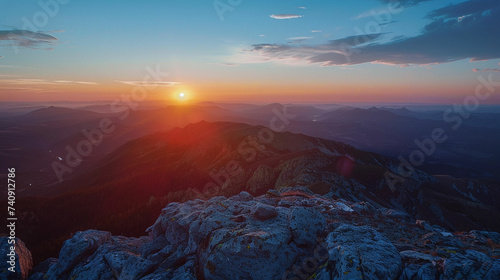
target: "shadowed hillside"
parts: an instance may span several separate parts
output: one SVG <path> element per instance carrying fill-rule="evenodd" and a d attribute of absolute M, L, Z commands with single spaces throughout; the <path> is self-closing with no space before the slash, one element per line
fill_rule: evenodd
<path fill-rule="evenodd" d="M 202 122 L 162 133 L 157 133 L 128 142 L 104 158 L 85 172 L 59 184 L 45 188 L 44 193 L 53 193 L 52 197 L 43 198 L 37 197 L 19 200 L 22 238 L 32 250 L 37 261 L 55 255 L 61 244 L 73 232 L 90 228 L 108 230 L 116 234 L 132 236 L 142 236 L 146 227 L 152 223 L 161 209 L 169 202 L 200 198 L 205 199 L 220 195 L 230 196 L 245 190 L 255 195 L 263 194 L 269 189 L 278 189 L 300 185 L 305 185 L 318 194 L 332 193 L 334 197 L 356 202 L 366 201 L 376 206 L 400 209 L 414 217 L 428 220 L 454 230 L 483 229 L 499 229 L 497 204 L 498 190 L 494 185 L 471 181 L 467 184 L 455 184 L 454 179 L 439 180 L 425 173 L 418 171 L 392 189 L 386 183 L 386 171 L 398 172 L 397 162 L 376 154 L 359 151 L 345 144 L 298 134 L 274 132 L 267 128 L 234 123 L 212 123 Z M 466 190 L 472 186 L 475 191 L 472 195 Z"/>

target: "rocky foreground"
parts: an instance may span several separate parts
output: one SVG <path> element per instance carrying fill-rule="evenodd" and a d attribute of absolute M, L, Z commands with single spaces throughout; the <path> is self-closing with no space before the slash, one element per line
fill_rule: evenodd
<path fill-rule="evenodd" d="M 377 207 L 365 202 L 352 203 L 341 199 L 333 199 L 330 194 L 321 196 L 313 193 L 306 188 L 285 188 L 280 192 L 271 189 L 266 195 L 254 197 L 245 191 L 230 198 L 216 196 L 206 201 L 196 200 L 180 203 L 170 203 L 163 209 L 155 224 L 147 229 L 149 237 L 131 238 L 112 235 L 108 232 L 92 230 L 77 233 L 63 244 L 58 259 L 49 259 L 39 265 L 32 271 L 30 279 L 151 279 L 263 279 L 406 279 L 500 279 L 500 233 L 486 231 L 450 232 L 421 220 L 416 221 L 403 211 Z M 24 279 L 30 269 L 28 260 L 22 260 L 19 277 Z M 31 257 L 25 251 L 24 258 Z"/>

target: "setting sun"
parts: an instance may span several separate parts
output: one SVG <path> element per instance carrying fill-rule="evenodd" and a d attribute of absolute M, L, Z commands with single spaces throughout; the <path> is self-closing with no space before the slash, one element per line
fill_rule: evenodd
<path fill-rule="evenodd" d="M 183 91 L 176 91 L 174 92 L 170 95 L 172 99 L 178 102 L 187 103 L 185 102 L 191 101 L 192 97 L 192 94 L 184 89 L 181 90 Z"/>

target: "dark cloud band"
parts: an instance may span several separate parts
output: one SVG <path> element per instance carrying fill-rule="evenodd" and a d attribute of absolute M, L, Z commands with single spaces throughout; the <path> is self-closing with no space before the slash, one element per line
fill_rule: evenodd
<path fill-rule="evenodd" d="M 413 37 L 400 38 L 387 43 L 375 43 L 384 34 L 372 34 L 353 36 L 337 39 L 321 45 L 309 46 L 300 46 L 284 44 L 266 44 L 254 45 L 249 51 L 262 57 L 266 61 L 289 59 L 300 60 L 311 63 L 319 63 L 326 66 L 359 64 L 372 62 L 404 65 L 411 64 L 421 64 L 443 63 L 466 59 L 476 61 L 500 58 L 500 37 L 497 32 L 500 28 L 500 1 L 484 0 L 471 0 L 436 10 L 429 13 L 428 18 L 433 18 L 432 22 L 425 26 L 421 34 Z M 423 1 L 406 1 L 407 5 Z"/>
<path fill-rule="evenodd" d="M 35 48 L 46 48 L 51 45 L 55 43 L 58 39 L 53 36 L 42 32 L 35 32 L 28 30 L 13 29 L 15 30 L 0 30 L 0 44 L 2 43 L 8 45 L 20 47 Z"/>

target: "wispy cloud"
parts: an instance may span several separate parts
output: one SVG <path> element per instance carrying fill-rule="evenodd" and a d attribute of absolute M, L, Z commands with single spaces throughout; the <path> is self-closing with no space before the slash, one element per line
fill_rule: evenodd
<path fill-rule="evenodd" d="M 319 33 L 323 31 L 319 30 L 313 30 L 310 32 L 315 33 Z"/>
<path fill-rule="evenodd" d="M 297 7 L 300 9 L 307 9 L 307 7 L 301 6 Z"/>
<path fill-rule="evenodd" d="M 434 18 L 443 17 L 447 19 L 453 18 L 457 18 L 465 16 L 467 17 L 473 15 L 481 15 L 483 12 L 494 9 L 498 7 L 500 3 L 496 0 L 469 0 L 464 2 L 452 5 L 449 5 L 439 9 L 433 11 L 428 14 L 427 18 Z"/>
<path fill-rule="evenodd" d="M 219 65 L 233 67 L 235 66 L 237 66 L 240 64 L 234 63 L 223 63 Z"/>
<path fill-rule="evenodd" d="M 308 40 L 313 38 L 315 37 L 304 36 L 301 36 L 297 37 L 291 37 L 287 39 L 292 41 L 289 43 L 295 43 L 293 44 L 304 42 L 302 41 Z"/>
<path fill-rule="evenodd" d="M 398 21 L 393 20 L 391 21 L 383 22 L 379 23 L 379 26 L 386 26 L 390 24 L 397 23 Z"/>
<path fill-rule="evenodd" d="M 0 90 L 3 90 L 11 92 L 41 92 L 44 90 L 40 88 L 26 87 L 7 87 L 0 85 Z"/>
<path fill-rule="evenodd" d="M 82 85 L 97 85 L 97 83 L 84 81 L 74 81 L 60 80 L 56 81 L 41 79 L 35 79 L 19 78 L 17 79 L 0 79 L 0 84 L 3 85 L 59 85 L 63 84 Z"/>
<path fill-rule="evenodd" d="M 385 4 L 389 4 L 400 5 L 404 7 L 408 7 L 418 5 L 418 4 L 424 2 L 431 1 L 433 0 L 398 0 L 397 2 L 393 0 L 378 0 L 381 2 Z"/>
<path fill-rule="evenodd" d="M 289 40 L 304 40 L 311 39 L 314 37 L 310 37 L 305 36 L 301 37 L 291 37 L 287 39 Z"/>
<path fill-rule="evenodd" d="M 325 66 L 342 65 L 349 65 L 365 63 L 379 63 L 403 65 L 410 64 L 420 65 L 450 62 L 465 59 L 476 61 L 500 58 L 500 37 L 493 30 L 500 28 L 500 1 L 492 0 L 470 0 L 432 11 L 427 17 L 433 21 L 424 27 L 422 33 L 416 36 L 394 39 L 386 43 L 380 43 L 376 41 L 383 34 L 372 34 L 346 37 L 315 46 L 299 46 L 288 44 L 262 44 L 254 45 L 246 52 L 257 57 L 254 61 L 276 61 L 289 63 L 290 60 L 300 61 L 306 63 L 318 63 Z M 414 5 L 421 1 L 402 1 L 406 5 Z M 472 15 L 464 18 L 458 23 L 457 17 L 472 13 Z"/>
<path fill-rule="evenodd" d="M 42 49 L 46 49 L 50 50 L 52 45 L 59 39 L 53 36 L 43 32 L 35 32 L 28 30 L 14 29 L 12 30 L 0 30 L 0 44 L 10 46 L 31 48 Z"/>
<path fill-rule="evenodd" d="M 498 68 L 489 68 L 481 69 L 475 68 L 471 70 L 474 72 L 500 72 L 500 69 Z"/>
<path fill-rule="evenodd" d="M 57 86 L 66 85 L 97 85 L 97 83 L 84 81 L 76 81 L 60 80 L 54 81 L 50 80 L 40 79 L 18 78 L 13 79 L 11 78 L 19 75 L 0 75 L 0 91 L 17 92 L 23 93 L 28 92 L 36 93 L 61 92 L 57 90 Z M 1 79 L 3 78 L 9 78 L 7 79 Z"/>
<path fill-rule="evenodd" d="M 52 81 L 49 81 L 41 79 L 31 79 L 22 78 L 18 79 L 4 79 L 0 80 L 0 84 L 6 85 L 46 85 L 57 84 Z"/>
<path fill-rule="evenodd" d="M 210 64 L 221 66 L 232 67 L 239 66 L 239 64 L 237 63 L 212 63 Z"/>
<path fill-rule="evenodd" d="M 363 12 L 352 18 L 356 20 L 364 18 L 373 17 L 376 11 L 381 10 L 387 9 L 384 7 L 379 7 L 381 8 L 372 9 L 368 11 Z"/>
<path fill-rule="evenodd" d="M 271 14 L 270 17 L 276 19 L 292 19 L 299 18 L 303 17 L 303 15 L 293 14 Z"/>
<path fill-rule="evenodd" d="M 282 44 L 261 44 L 253 45 L 251 49 L 245 51 L 251 56 L 245 56 L 246 61 L 251 63 L 277 61 L 289 64 L 319 63 L 324 62 L 325 65 L 329 65 L 321 57 L 324 55 L 331 56 L 335 56 L 335 59 L 339 61 L 344 60 L 344 62 L 340 62 L 335 65 L 350 64 L 345 62 L 348 50 L 348 47 L 366 44 L 379 38 L 383 34 L 371 34 L 366 36 L 351 36 L 329 41 L 329 43 L 327 44 L 315 46 L 297 46 Z"/>
<path fill-rule="evenodd" d="M 70 81 L 64 80 L 60 80 L 58 81 L 54 81 L 54 83 L 63 84 L 74 84 L 91 85 L 96 85 L 98 84 L 94 82 L 80 81 Z"/>
<path fill-rule="evenodd" d="M 152 86 L 167 87 L 174 86 L 180 84 L 180 82 L 162 81 L 114 81 L 121 83 L 134 86 L 142 86 L 147 87 Z"/>

